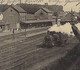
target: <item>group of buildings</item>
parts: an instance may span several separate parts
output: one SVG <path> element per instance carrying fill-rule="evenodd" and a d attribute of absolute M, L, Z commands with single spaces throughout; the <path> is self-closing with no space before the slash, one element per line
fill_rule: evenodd
<path fill-rule="evenodd" d="M 2 12 L 3 16 L 2 24 L 0 21 L 0 26 L 3 30 L 6 29 L 15 29 L 26 28 L 37 27 L 50 26 L 56 21 L 56 16 L 53 16 L 53 11 L 51 11 L 45 7 L 42 7 L 33 14 L 27 13 L 28 12 L 24 10 L 24 9 L 17 5 L 10 5 L 9 7 Z"/>
<path fill-rule="evenodd" d="M 6 8 L 2 14 L 3 14 L 3 19 L 1 24 L 0 22 L 0 27 L 4 30 L 5 29 L 9 29 L 7 30 L 12 29 L 19 29 L 24 28 L 39 27 L 50 26 L 56 23 L 56 18 L 58 18 L 58 19 L 63 16 L 64 11 L 61 11 L 61 15 L 60 13 L 59 17 L 53 15 L 53 12 L 55 11 L 52 11 L 45 7 L 42 7 L 33 14 L 27 13 L 28 12 L 24 10 L 24 9 L 17 5 L 10 5 L 7 9 Z"/>

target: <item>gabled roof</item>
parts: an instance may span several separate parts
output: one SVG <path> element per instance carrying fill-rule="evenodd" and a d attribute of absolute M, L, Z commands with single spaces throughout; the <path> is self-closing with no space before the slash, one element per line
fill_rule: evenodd
<path fill-rule="evenodd" d="M 70 11 L 69 13 L 68 13 L 63 17 L 61 19 L 62 22 L 67 22 L 76 21 L 75 15 L 71 15 Z"/>
<path fill-rule="evenodd" d="M 49 9 L 45 8 L 42 7 L 41 9 L 47 13 L 52 13 Z"/>
<path fill-rule="evenodd" d="M 19 6 L 26 11 L 27 11 L 28 14 L 33 14 L 39 10 L 40 8 L 45 7 L 45 5 L 35 4 L 25 4 L 21 3 L 23 4 L 17 4 L 17 6 Z M 47 8 L 51 11 L 53 12 L 51 13 L 63 11 L 63 7 L 60 5 L 48 5 Z M 10 7 L 10 5 L 4 4 L 2 5 L 0 5 L 0 11 L 3 12 Z"/>
<path fill-rule="evenodd" d="M 19 6 L 15 5 L 11 5 L 11 7 L 15 10 L 20 13 L 26 13 L 26 11 L 22 8 Z"/>

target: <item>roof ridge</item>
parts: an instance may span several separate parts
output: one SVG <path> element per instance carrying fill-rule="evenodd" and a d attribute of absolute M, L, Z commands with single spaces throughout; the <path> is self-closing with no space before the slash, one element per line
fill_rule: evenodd
<path fill-rule="evenodd" d="M 11 5 L 11 7 L 19 13 L 20 12 L 24 12 L 22 13 L 26 12 L 24 9 L 19 6 L 15 5 Z"/>
<path fill-rule="evenodd" d="M 51 11 L 48 8 L 43 7 L 41 9 L 44 10 L 46 13 L 50 13 Z M 46 9 L 47 9 L 47 10 Z M 47 11 L 48 10 L 48 11 Z"/>

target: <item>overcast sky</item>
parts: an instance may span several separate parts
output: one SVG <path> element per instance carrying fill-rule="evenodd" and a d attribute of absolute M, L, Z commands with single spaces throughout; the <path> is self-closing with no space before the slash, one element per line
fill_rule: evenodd
<path fill-rule="evenodd" d="M 28 3 L 28 4 L 45 4 L 45 3 L 48 3 L 49 5 L 55 5 L 56 4 L 56 5 L 62 5 L 64 9 L 64 11 L 70 11 L 72 8 L 74 11 L 79 11 L 80 8 L 79 6 L 80 6 L 80 4 L 78 6 L 75 5 L 78 4 L 80 2 L 80 0 L 21 0 L 22 3 L 25 3 L 25 1 L 26 1 L 26 3 Z M 8 3 L 8 4 L 11 4 L 13 0 L 3 0 L 4 1 L 4 3 Z M 20 0 L 14 0 L 14 4 L 19 3 Z M 0 3 L 2 0 L 0 0 Z M 58 1 L 58 2 L 57 2 Z M 68 3 L 67 2 L 68 2 Z M 67 3 L 67 4 L 66 3 Z M 66 4 L 66 5 L 65 4 Z M 65 5 L 65 6 L 64 5 Z"/>

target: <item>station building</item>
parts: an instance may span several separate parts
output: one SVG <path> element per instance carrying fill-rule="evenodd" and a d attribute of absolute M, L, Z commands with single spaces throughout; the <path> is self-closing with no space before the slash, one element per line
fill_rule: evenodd
<path fill-rule="evenodd" d="M 56 19 L 55 21 L 56 17 L 54 17 L 51 11 L 46 8 L 42 8 L 44 7 L 41 8 L 38 10 L 33 14 L 27 14 L 26 17 L 26 21 L 23 21 L 20 23 L 22 28 L 26 28 L 37 27 L 42 27 L 51 26 L 55 23 Z"/>
<path fill-rule="evenodd" d="M 24 10 L 24 9 L 17 5 L 10 5 L 3 13 L 3 17 L 4 25 L 5 29 L 15 29 L 26 28 L 39 27 L 50 26 L 54 24 L 56 20 L 56 17 L 54 17 L 52 11 L 51 11 L 48 9 L 44 7 L 43 7 L 38 10 L 33 14 L 29 13 L 26 13 L 28 12 Z"/>
<path fill-rule="evenodd" d="M 32 28 L 43 27 L 52 26 L 54 24 L 55 20 L 35 20 L 33 21 L 29 21 L 21 22 L 20 24 L 22 29 L 27 28 Z"/>

